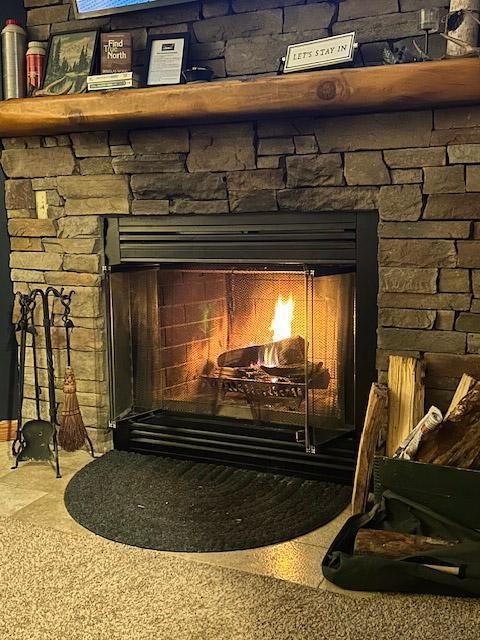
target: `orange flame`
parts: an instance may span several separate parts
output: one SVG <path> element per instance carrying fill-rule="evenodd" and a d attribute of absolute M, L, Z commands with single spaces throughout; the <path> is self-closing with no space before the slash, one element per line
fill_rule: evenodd
<path fill-rule="evenodd" d="M 273 332 L 272 340 L 275 341 L 273 342 L 291 338 L 292 334 L 292 327 L 295 304 L 291 292 L 289 298 L 285 298 L 281 295 L 279 295 L 275 308 L 274 316 L 271 324 L 269 330 Z"/>
<path fill-rule="evenodd" d="M 273 344 L 265 348 L 262 361 L 259 361 L 258 364 L 268 367 L 273 367 L 278 366 L 278 348 L 275 343 L 292 337 L 292 327 L 295 304 L 291 292 L 289 298 L 285 298 L 280 294 L 275 307 L 274 315 L 269 330 L 273 332 L 272 340 Z"/>

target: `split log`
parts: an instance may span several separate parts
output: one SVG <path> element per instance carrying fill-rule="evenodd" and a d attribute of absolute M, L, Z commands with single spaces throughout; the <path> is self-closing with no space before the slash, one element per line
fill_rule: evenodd
<path fill-rule="evenodd" d="M 305 378 L 306 370 L 305 362 L 300 362 L 295 364 L 280 366 L 270 367 L 262 365 L 261 368 L 264 372 L 273 377 L 286 377 L 291 379 L 298 378 Z M 319 365 L 309 362 L 307 366 L 308 375 L 310 376 L 318 370 L 323 369 L 323 363 L 319 363 Z"/>
<path fill-rule="evenodd" d="M 451 466 L 468 469 L 478 467 L 480 455 L 480 421 L 468 428 L 463 436 L 454 446 L 435 458 L 431 463 L 447 466 Z"/>
<path fill-rule="evenodd" d="M 386 427 L 388 419 L 387 410 L 387 387 L 374 383 L 371 387 L 365 419 L 359 447 L 352 499 L 352 514 L 361 513 L 365 510 L 367 501 L 375 454 L 379 438 L 382 428 Z"/>
<path fill-rule="evenodd" d="M 238 349 L 225 352 L 219 355 L 217 362 L 218 366 L 227 368 L 248 367 L 258 362 L 259 348 L 258 344 L 253 346 L 245 347 Z"/>
<path fill-rule="evenodd" d="M 476 379 L 466 374 L 463 374 L 445 416 L 445 419 L 448 419 L 450 415 L 460 402 L 467 394 L 477 381 Z"/>
<path fill-rule="evenodd" d="M 424 417 L 424 365 L 423 360 L 411 357 L 395 356 L 390 356 L 389 360 L 388 381 L 388 399 L 389 415 L 387 437 L 387 456 L 391 457 L 416 425 Z"/>
<path fill-rule="evenodd" d="M 415 459 L 421 462 L 469 468 L 474 465 L 477 457 L 480 452 L 480 383 L 477 382 L 450 412 L 449 416 L 437 430 L 425 437 L 420 446 Z"/>
<path fill-rule="evenodd" d="M 288 365 L 281 367 L 271 367 L 261 366 L 262 371 L 275 378 L 285 378 L 294 382 L 304 382 L 307 374 L 310 389 L 328 389 L 331 380 L 331 376 L 328 369 L 324 367 L 323 362 L 317 363 L 308 362 L 306 370 L 305 363 Z"/>
<path fill-rule="evenodd" d="M 260 345 L 254 345 L 238 349 L 227 351 L 219 355 L 217 362 L 219 367 L 247 367 L 255 363 L 266 364 L 273 363 L 277 366 L 297 365 L 304 362 L 305 358 L 305 342 L 304 338 L 300 336 L 295 337 Z"/>
<path fill-rule="evenodd" d="M 398 532 L 370 529 L 361 529 L 357 534 L 354 545 L 354 553 L 360 555 L 374 555 L 389 558 L 398 558 L 406 556 L 421 554 L 421 553 L 448 546 L 453 546 L 457 543 L 447 541 L 443 539 L 402 533 Z"/>
<path fill-rule="evenodd" d="M 221 369 L 215 369 L 209 373 L 209 377 L 221 378 L 225 380 L 236 380 L 246 377 L 246 369 L 226 367 L 222 367 Z"/>

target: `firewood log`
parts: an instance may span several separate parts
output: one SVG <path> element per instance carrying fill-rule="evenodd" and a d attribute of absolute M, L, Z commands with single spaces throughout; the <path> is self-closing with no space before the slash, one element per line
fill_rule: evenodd
<path fill-rule="evenodd" d="M 259 352 L 259 348 L 258 344 L 253 346 L 245 347 L 233 350 L 220 354 L 217 360 L 218 367 L 226 367 L 230 368 L 243 367 L 248 367 L 252 364 L 258 362 Z"/>
<path fill-rule="evenodd" d="M 447 546 L 452 546 L 457 544 L 443 539 L 402 533 L 398 532 L 370 529 L 361 529 L 357 534 L 354 545 L 354 553 L 360 555 L 373 555 L 391 558 L 399 558 L 405 556 L 420 554 L 423 552 Z"/>
<path fill-rule="evenodd" d="M 447 466 L 454 466 L 460 468 L 477 468 L 480 451 L 480 421 L 466 429 L 463 437 L 444 453 L 433 459 L 432 463 Z"/>
<path fill-rule="evenodd" d="M 254 363 L 269 364 L 268 359 L 277 366 L 285 366 L 304 362 L 305 358 L 305 340 L 300 335 L 292 338 L 260 345 L 255 345 L 229 351 L 220 354 L 217 361 L 219 367 L 247 367 Z"/>
<path fill-rule="evenodd" d="M 364 511 L 366 506 L 368 495 L 375 453 L 378 442 L 381 429 L 386 426 L 387 420 L 387 391 L 386 387 L 377 384 L 373 384 L 370 391 L 369 400 L 359 447 L 352 500 L 352 514 L 360 513 Z"/>
<path fill-rule="evenodd" d="M 391 457 L 412 430 L 424 416 L 424 366 L 423 361 L 412 357 L 390 356 L 389 360 L 388 381 L 388 396 L 389 416 L 387 436 L 387 456 Z"/>
<path fill-rule="evenodd" d="M 476 383 L 477 381 L 476 379 L 466 374 L 463 374 L 458 385 L 451 402 L 449 407 L 445 415 L 445 419 L 449 418 L 450 415 L 459 403 Z"/>
<path fill-rule="evenodd" d="M 461 466 L 465 468 L 465 464 L 473 464 L 472 456 L 475 452 L 475 447 L 479 446 L 477 442 L 477 435 L 480 429 L 480 383 L 476 383 L 470 390 L 450 412 L 449 416 L 435 432 L 427 435 L 420 445 L 415 460 L 426 463 L 444 464 L 450 466 Z"/>

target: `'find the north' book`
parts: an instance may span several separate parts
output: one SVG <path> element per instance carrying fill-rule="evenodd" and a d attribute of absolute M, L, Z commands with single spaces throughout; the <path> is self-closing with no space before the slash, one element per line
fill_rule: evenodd
<path fill-rule="evenodd" d="M 104 74 L 128 72 L 132 71 L 132 37 L 130 33 L 122 32 L 118 33 L 105 33 L 101 34 L 101 73 Z"/>

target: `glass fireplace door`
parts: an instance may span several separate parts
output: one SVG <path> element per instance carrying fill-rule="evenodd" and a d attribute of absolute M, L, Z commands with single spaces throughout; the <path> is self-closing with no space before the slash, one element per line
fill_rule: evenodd
<path fill-rule="evenodd" d="M 295 268 L 245 266 L 229 269 L 214 265 L 164 265 L 121 268 L 110 273 L 110 297 L 111 319 L 110 335 L 113 420 L 149 412 L 188 417 L 198 419 L 199 429 L 207 422 L 222 428 L 263 430 L 267 439 L 285 433 L 304 445 L 308 452 L 315 453 L 319 444 L 351 428 L 350 414 L 353 409 L 354 298 L 355 278 L 353 273 L 331 273 L 312 270 L 303 265 Z"/>

